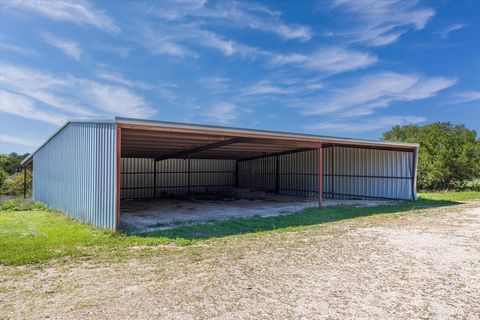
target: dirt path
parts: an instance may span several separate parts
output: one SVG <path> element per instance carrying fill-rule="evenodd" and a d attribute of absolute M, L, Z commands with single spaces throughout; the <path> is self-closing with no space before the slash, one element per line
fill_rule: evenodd
<path fill-rule="evenodd" d="M 11 319 L 75 319 L 88 318 L 111 319 L 304 319 L 334 318 L 395 319 L 425 318 L 446 319 L 451 318 L 478 319 L 480 314 L 480 201 L 461 205 L 394 215 L 370 217 L 308 228 L 300 231 L 282 232 L 234 237 L 185 247 L 164 247 L 155 249 L 135 248 L 129 261 L 115 262 L 96 259 L 49 262 L 43 265 L 20 267 L 0 267 L 0 318 Z"/>

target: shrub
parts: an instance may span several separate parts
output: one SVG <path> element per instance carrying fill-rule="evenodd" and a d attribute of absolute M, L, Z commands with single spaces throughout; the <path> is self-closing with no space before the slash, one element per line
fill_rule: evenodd
<path fill-rule="evenodd" d="M 480 191 L 480 179 L 475 179 L 475 180 L 460 182 L 454 185 L 454 189 L 458 191 Z"/>
<path fill-rule="evenodd" d="M 24 191 L 24 172 L 20 172 L 12 175 L 6 178 L 1 189 L 1 194 L 6 195 L 18 196 L 23 195 Z M 27 194 L 31 194 L 31 187 L 32 175 L 31 170 L 27 170 Z"/>

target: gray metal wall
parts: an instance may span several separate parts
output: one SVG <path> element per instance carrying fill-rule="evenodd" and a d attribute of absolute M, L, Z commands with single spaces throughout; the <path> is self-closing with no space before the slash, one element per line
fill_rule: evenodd
<path fill-rule="evenodd" d="M 121 198 L 149 198 L 166 196 L 171 195 L 181 195 L 189 192 L 216 192 L 229 191 L 235 183 L 235 160 L 189 159 L 170 159 L 157 162 L 156 173 L 155 178 L 154 159 L 136 158 L 122 158 L 121 177 Z"/>
<path fill-rule="evenodd" d="M 334 198 L 376 198 L 413 199 L 415 191 L 413 166 L 413 153 L 409 152 L 390 151 L 369 149 L 342 147 L 323 148 L 323 196 Z M 264 158 L 239 162 L 239 186 L 257 190 L 264 190 L 275 193 L 278 184 L 278 193 L 295 196 L 318 196 L 318 172 L 317 168 L 318 158 L 317 150 L 312 150 L 282 155 Z M 277 164 L 278 162 L 278 182 L 276 176 Z"/>
<path fill-rule="evenodd" d="M 77 220 L 110 229 L 115 229 L 116 223 L 116 129 L 115 123 L 70 123 L 37 152 L 33 157 L 33 198 L 46 204 L 53 209 L 58 209 Z"/>

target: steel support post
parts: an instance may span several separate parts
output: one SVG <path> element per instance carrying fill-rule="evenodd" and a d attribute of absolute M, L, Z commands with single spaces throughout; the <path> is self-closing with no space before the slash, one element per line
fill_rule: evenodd
<path fill-rule="evenodd" d="M 323 197 L 323 151 L 322 144 L 320 144 L 320 145 L 317 150 L 318 150 L 318 197 L 319 207 L 323 206 L 322 205 Z"/>

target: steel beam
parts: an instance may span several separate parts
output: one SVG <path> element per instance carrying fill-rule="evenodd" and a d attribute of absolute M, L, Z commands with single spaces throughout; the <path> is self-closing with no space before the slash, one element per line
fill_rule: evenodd
<path fill-rule="evenodd" d="M 155 158 L 155 161 L 160 161 L 172 158 L 178 158 L 187 156 L 191 154 L 224 146 L 235 143 L 243 142 L 246 140 L 243 138 L 230 138 L 232 139 L 225 140 L 218 142 L 205 145 L 198 147 L 193 148 L 186 150 L 181 151 L 172 153 Z"/>
<path fill-rule="evenodd" d="M 27 195 L 27 167 L 25 166 L 23 167 L 24 175 L 24 189 L 23 191 L 24 195 L 24 199 L 26 199 Z"/>
<path fill-rule="evenodd" d="M 318 193 L 319 191 L 318 197 L 319 207 L 323 206 L 322 205 L 323 197 L 323 150 L 321 142 L 320 144 L 317 150 L 318 150 Z"/>
<path fill-rule="evenodd" d="M 120 216 L 121 204 L 120 206 L 121 200 L 120 202 L 121 196 L 121 154 L 122 146 L 121 148 L 122 138 L 122 128 L 118 127 L 117 128 L 117 134 L 116 157 L 116 184 L 117 182 L 116 189 L 116 230 L 120 230 Z"/>
<path fill-rule="evenodd" d="M 289 154 L 297 153 L 302 152 L 314 150 L 315 149 L 309 148 L 300 148 L 302 149 L 297 149 L 285 151 L 274 153 L 251 157 L 240 159 L 237 161 L 246 161 L 260 159 L 264 158 L 273 157 Z"/>

